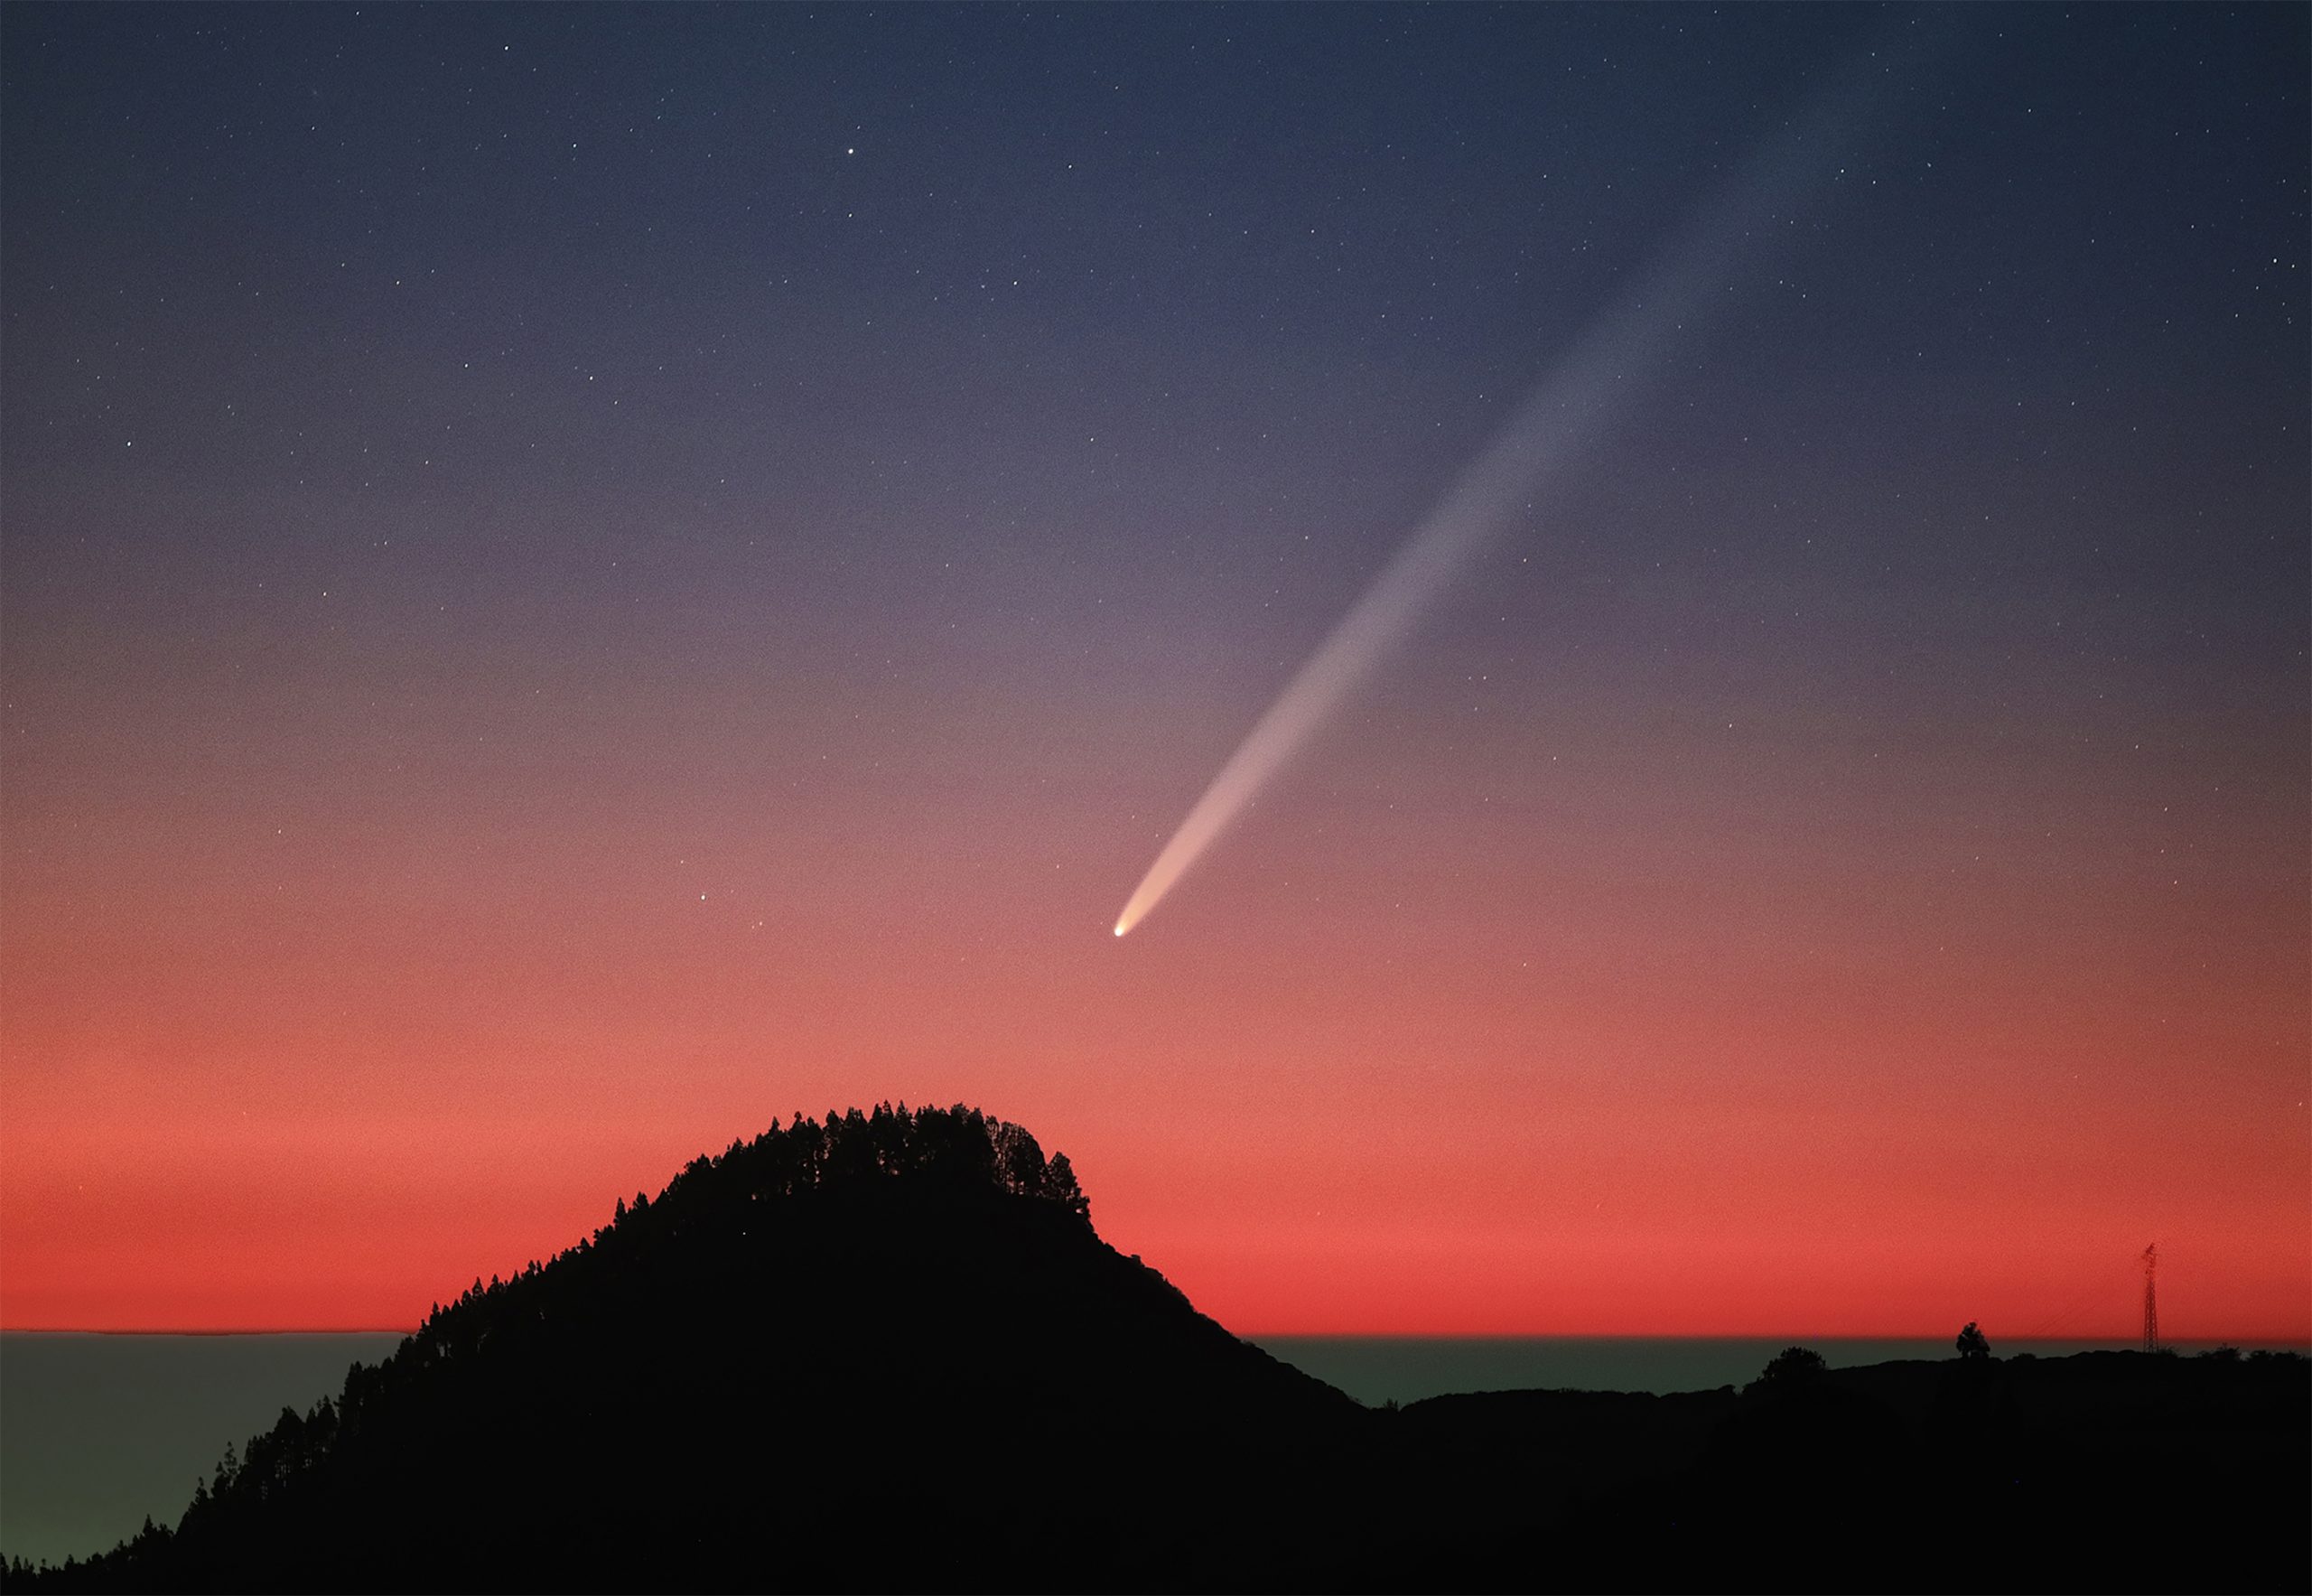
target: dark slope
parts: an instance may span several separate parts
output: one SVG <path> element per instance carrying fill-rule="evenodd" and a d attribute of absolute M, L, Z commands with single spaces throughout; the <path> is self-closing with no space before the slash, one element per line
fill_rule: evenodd
<path fill-rule="evenodd" d="M 1849 1591 L 2302 1591 L 2312 1588 L 2312 1368 L 2301 1357 L 2184 1358 L 2106 1351 L 2065 1358 L 1889 1362 L 1725 1391 L 1669 1395 L 1538 1390 L 1443 1396 L 1406 1407 L 1388 1447 L 1403 1462 L 1398 1507 L 1429 1531 L 1425 1547 L 1399 1549 L 1376 1584 L 1474 1589 Z"/>
<path fill-rule="evenodd" d="M 1369 1416 L 1341 1395 L 1230 1336 L 1155 1273 L 1100 1242 L 1062 1159 L 1048 1166 L 1027 1133 L 966 1111 L 879 1111 L 796 1125 L 696 1164 L 576 1249 L 439 1311 L 379 1368 L 354 1371 L 340 1399 L 303 1418 L 286 1415 L 170 1536 L 149 1536 L 95 1571 L 100 1582 L 167 1588 L 1116 1586 L 1224 1580 L 1220 1565 L 1286 1580 L 1298 1554 L 1272 1530 L 1306 1507 L 1285 1488 L 1332 1437 Z"/>

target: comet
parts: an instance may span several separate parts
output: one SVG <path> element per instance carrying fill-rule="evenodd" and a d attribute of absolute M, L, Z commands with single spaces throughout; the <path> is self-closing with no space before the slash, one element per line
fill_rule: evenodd
<path fill-rule="evenodd" d="M 1869 88 L 1869 61 L 1861 57 L 1834 87 L 1758 148 L 1627 291 L 1599 313 L 1534 388 L 1259 718 L 1155 858 L 1114 922 L 1114 937 L 1124 938 L 1165 898 L 1377 665 L 1412 633 L 1425 614 L 1500 530 L 1626 414 L 1713 301 L 1721 300 L 1767 235 L 1783 233 L 1805 194 L 1827 175 Z"/>

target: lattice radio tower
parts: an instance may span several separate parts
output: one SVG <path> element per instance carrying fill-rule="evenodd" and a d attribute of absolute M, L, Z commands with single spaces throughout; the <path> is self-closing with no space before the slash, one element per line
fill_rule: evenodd
<path fill-rule="evenodd" d="M 2159 1351 L 2156 1292 L 2156 1275 L 2157 1259 L 2156 1243 L 2146 1246 L 2141 1255 L 2144 1275 L 2143 1321 L 2143 1350 L 2149 1354 Z"/>

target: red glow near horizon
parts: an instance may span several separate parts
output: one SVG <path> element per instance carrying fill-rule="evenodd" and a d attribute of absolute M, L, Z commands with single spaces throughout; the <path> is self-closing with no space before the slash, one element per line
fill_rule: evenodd
<path fill-rule="evenodd" d="M 1915 1334 L 1975 1319 L 2009 1335 L 2131 1335 L 2136 1250 L 2156 1235 L 2168 1261 L 2162 1314 L 2178 1338 L 2307 1333 L 2305 1107 L 2276 1085 L 2305 1033 L 2286 885 L 2202 865 L 2177 879 L 2123 799 L 1990 851 L 1935 812 L 1921 764 L 1888 770 L 1869 748 L 1791 773 L 1711 746 L 1705 726 L 1669 726 L 1639 745 L 1566 719 L 1540 791 L 1424 774 L 1403 732 L 1334 750 L 1333 779 L 1300 782 L 1140 935 L 1117 943 L 1102 915 L 1151 831 L 1156 798 L 1134 827 L 1026 776 L 973 789 L 975 728 L 965 709 L 903 783 L 860 774 L 844 799 L 773 798 L 710 760 L 683 813 L 652 830 L 637 802 L 534 803 L 509 768 L 460 807 L 381 817 L 352 733 L 322 763 L 346 774 L 266 808 L 14 809 L 7 1087 L 1 1180 L 9 1328 L 400 1328 L 471 1282 L 555 1251 L 602 1222 L 613 1202 L 782 1115 L 888 1099 L 984 1104 L 1076 1159 L 1105 1238 L 1157 1266 L 1240 1333 Z M 1973 771 L 2015 802 L 2090 770 Z M 1477 742 L 1460 769 L 1515 757 L 1514 744 Z M 866 736 L 843 756 L 872 771 Z"/>

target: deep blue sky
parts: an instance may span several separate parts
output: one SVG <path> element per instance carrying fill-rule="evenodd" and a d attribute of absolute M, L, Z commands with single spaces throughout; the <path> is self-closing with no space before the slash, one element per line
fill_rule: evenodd
<path fill-rule="evenodd" d="M 2274 546 L 2270 517 L 2299 501 L 2303 357 L 2303 26 L 2298 8 L 2040 8 L 1892 14 L 1828 8 L 1030 9 L 403 7 L 263 9 L 16 8 L 6 38 L 11 478 L 34 506 L 100 472 L 128 490 L 203 475 L 258 493 L 502 499 L 506 473 L 616 508 L 599 535 L 683 510 L 722 536 L 771 513 L 819 522 L 826 558 L 891 565 L 902 586 L 966 550 L 1094 568 L 1127 588 L 1260 558 L 1314 526 L 1336 545 L 1294 588 L 1320 614 L 1607 296 L 1826 70 L 1869 49 L 1885 61 L 1884 91 L 1851 130 L 1852 159 L 1701 336 L 1612 459 L 1661 499 L 1614 535 L 1695 559 L 1739 518 L 1768 570 L 1795 560 L 1786 535 L 1852 501 L 1832 462 L 1861 456 L 1909 493 L 1804 558 L 1850 581 L 1888 563 L 2034 605 L 2008 584 L 2196 590 L 2225 621 L 2251 594 L 2286 630 L 2303 548 Z M 1729 470 L 1780 479 L 1771 504 L 1686 505 L 1675 475 Z M 527 555 L 461 532 L 432 553 L 506 574 L 534 575 Z M 2048 519 L 2024 535 L 2006 514 L 2018 490 Z M 305 540 L 252 527 L 254 562 Z M 47 518 L 25 516 L 14 537 L 44 546 Z M 1198 547 L 1235 521 L 1245 547 Z"/>

